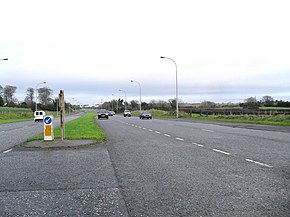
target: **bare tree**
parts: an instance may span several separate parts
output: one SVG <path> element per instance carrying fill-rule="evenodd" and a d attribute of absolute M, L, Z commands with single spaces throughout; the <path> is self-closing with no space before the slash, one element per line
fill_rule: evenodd
<path fill-rule="evenodd" d="M 3 97 L 3 88 L 0 84 L 0 96 Z"/>
<path fill-rule="evenodd" d="M 13 102 L 13 98 L 15 101 L 14 95 L 16 91 L 17 87 L 16 86 L 6 85 L 4 88 L 3 95 L 4 101 L 8 103 Z"/>
<path fill-rule="evenodd" d="M 45 105 L 51 102 L 52 102 L 52 100 L 51 96 L 53 93 L 52 89 L 46 88 L 48 87 L 42 87 L 44 88 L 40 88 L 36 91 L 38 91 L 38 98 L 40 102 L 40 103 Z"/>
<path fill-rule="evenodd" d="M 32 105 L 33 104 L 34 94 L 34 88 L 31 88 L 31 87 L 27 89 L 26 94 L 25 101 L 27 104 L 28 105 Z"/>
<path fill-rule="evenodd" d="M 250 108 L 258 108 L 258 103 L 256 97 L 251 97 L 244 100 L 244 102 L 243 107 Z"/>
<path fill-rule="evenodd" d="M 264 96 L 263 95 L 262 102 L 265 107 L 266 106 L 273 106 L 274 105 L 274 101 L 273 97 L 272 97 L 268 95 Z"/>

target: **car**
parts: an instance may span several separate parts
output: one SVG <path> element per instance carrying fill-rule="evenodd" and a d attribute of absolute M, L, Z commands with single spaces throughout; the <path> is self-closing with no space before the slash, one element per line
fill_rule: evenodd
<path fill-rule="evenodd" d="M 36 122 L 43 121 L 45 114 L 45 112 L 43 111 L 35 111 L 34 114 L 34 120 L 35 122 L 38 121 Z"/>
<path fill-rule="evenodd" d="M 128 117 L 126 116 L 131 117 L 131 113 L 130 110 L 125 110 L 124 113 L 124 117 Z"/>
<path fill-rule="evenodd" d="M 113 111 L 107 111 L 109 112 L 109 116 L 114 116 L 115 114 L 115 112 Z"/>
<path fill-rule="evenodd" d="M 98 119 L 103 118 L 104 118 L 108 119 L 109 117 L 109 112 L 105 109 L 100 109 L 98 112 Z"/>
<path fill-rule="evenodd" d="M 143 112 L 139 115 L 140 120 L 141 119 L 145 119 L 144 118 L 148 119 L 152 119 L 152 116 L 149 112 L 145 111 Z"/>

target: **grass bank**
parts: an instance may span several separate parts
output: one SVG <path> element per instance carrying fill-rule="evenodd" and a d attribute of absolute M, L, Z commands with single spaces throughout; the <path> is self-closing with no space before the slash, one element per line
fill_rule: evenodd
<path fill-rule="evenodd" d="M 83 116 L 67 123 L 65 125 L 65 139 L 93 139 L 97 141 L 98 142 L 103 142 L 107 140 L 105 132 L 103 131 L 101 127 L 97 124 L 95 119 L 96 113 L 92 111 L 89 111 Z M 60 131 L 60 127 L 58 127 L 54 129 L 54 137 L 55 139 L 59 139 L 61 138 Z M 43 138 L 43 134 L 35 136 L 29 139 L 29 141 L 36 140 L 42 140 Z"/>
<path fill-rule="evenodd" d="M 8 123 L 25 121 L 29 120 L 33 120 L 34 116 L 32 111 L 30 110 L 32 109 L 20 108 L 1 107 L 0 108 L 0 124 L 4 124 Z"/>
<path fill-rule="evenodd" d="M 288 115 L 226 115 L 228 116 L 222 115 L 218 116 L 212 115 L 205 116 L 207 115 L 192 114 L 192 118 L 195 119 L 201 120 L 220 121 L 230 122 L 247 123 L 258 124 L 269 125 L 286 126 L 290 126 L 290 116 Z"/>
<path fill-rule="evenodd" d="M 193 114 L 191 115 L 187 113 L 180 111 L 179 114 L 179 118 L 189 118 L 200 120 L 217 121 L 232 122 L 245 123 L 260 124 L 269 125 L 286 126 L 290 126 L 290 116 L 288 115 L 217 115 L 219 116 L 211 115 L 207 115 Z M 176 118 L 176 113 L 171 111 L 165 111 L 152 109 L 148 111 L 152 114 L 153 118 Z M 135 111 L 131 113 L 134 117 L 139 115 L 139 111 Z"/>

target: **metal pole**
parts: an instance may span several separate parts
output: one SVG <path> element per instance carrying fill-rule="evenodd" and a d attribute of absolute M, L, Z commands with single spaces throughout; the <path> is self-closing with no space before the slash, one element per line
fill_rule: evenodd
<path fill-rule="evenodd" d="M 134 82 L 138 84 L 139 86 L 139 97 L 140 107 L 139 105 L 140 111 L 140 115 L 142 111 L 141 104 L 142 104 L 141 97 L 141 84 L 137 81 L 130 80 L 132 81 L 130 82 Z"/>
<path fill-rule="evenodd" d="M 126 91 L 120 89 L 118 90 L 124 92 L 125 96 L 125 110 L 127 110 L 126 105 Z"/>
<path fill-rule="evenodd" d="M 177 69 L 177 65 L 176 63 L 172 58 L 166 57 L 161 56 L 160 58 L 168 59 L 174 62 L 176 69 L 176 118 L 178 118 L 179 109 L 178 106 L 178 84 Z"/>

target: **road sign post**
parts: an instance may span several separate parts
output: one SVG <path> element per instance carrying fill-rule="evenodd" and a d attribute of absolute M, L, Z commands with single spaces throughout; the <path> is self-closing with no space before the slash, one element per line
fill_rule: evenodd
<path fill-rule="evenodd" d="M 65 127 L 64 122 L 65 106 L 64 95 L 64 91 L 62 90 L 60 90 L 59 97 L 60 114 L 60 118 L 61 132 L 61 139 L 63 142 L 65 135 Z"/>
<path fill-rule="evenodd" d="M 48 116 L 50 115 L 46 116 L 45 116 L 43 120 L 44 126 L 44 141 L 50 141 L 54 140 L 54 136 L 53 123 L 53 116 Z"/>

